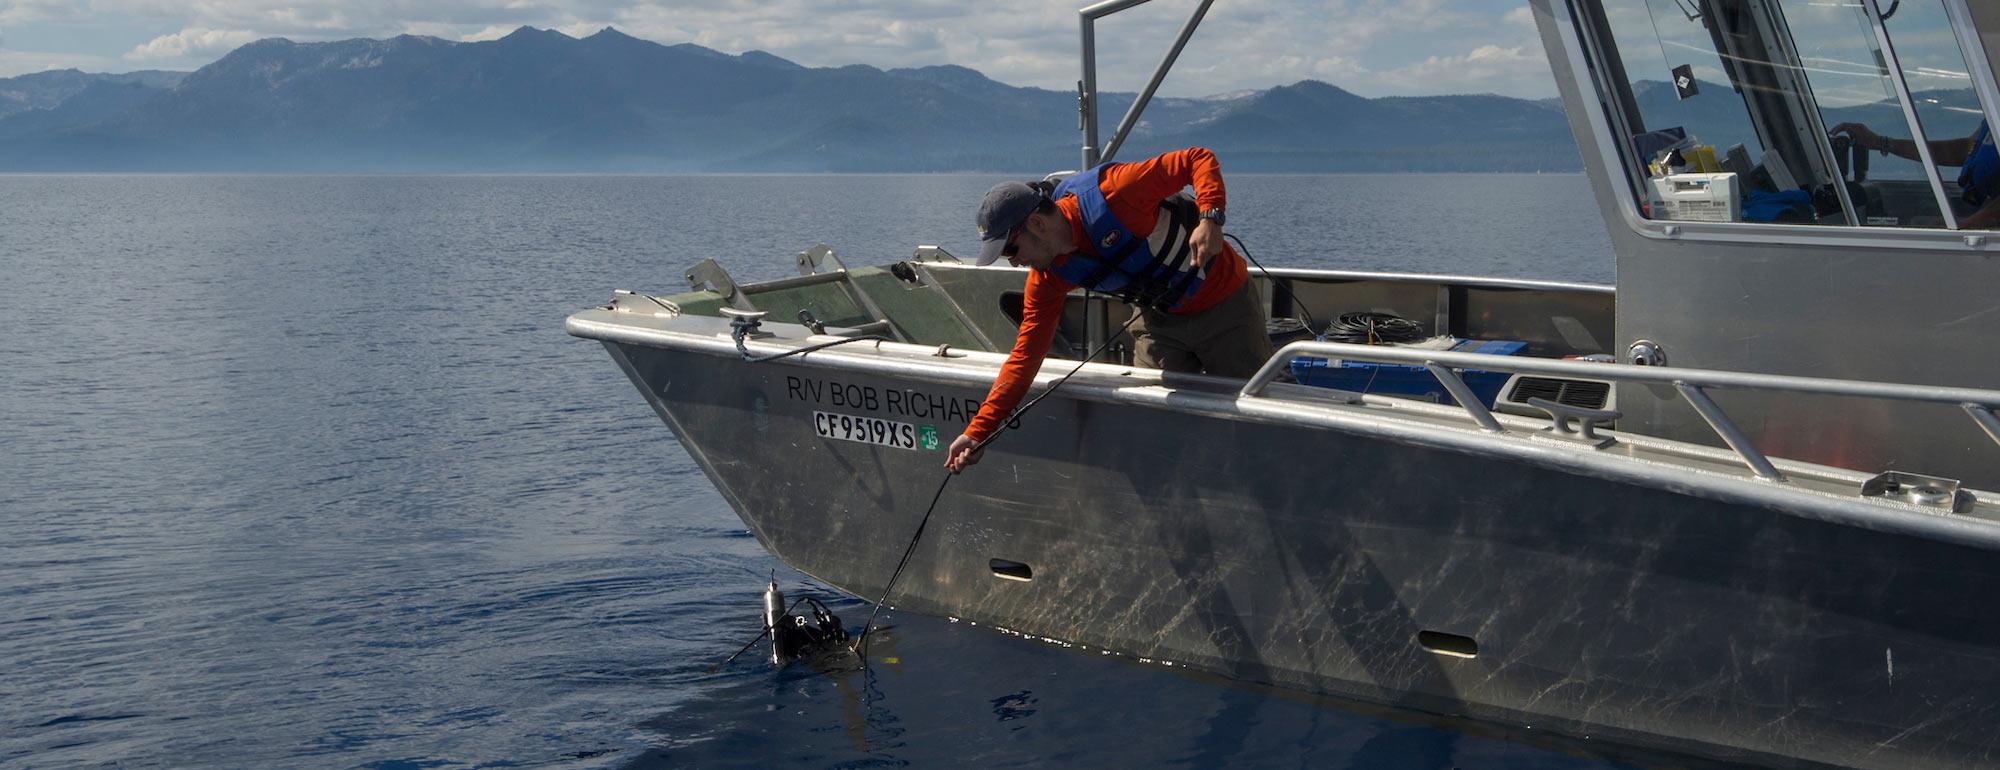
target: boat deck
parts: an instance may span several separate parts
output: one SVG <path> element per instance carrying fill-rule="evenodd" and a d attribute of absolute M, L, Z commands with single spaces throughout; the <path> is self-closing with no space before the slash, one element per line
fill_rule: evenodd
<path fill-rule="evenodd" d="M 1292 271 L 1262 281 L 1299 302 L 1392 311 L 1426 305 L 1437 327 L 1469 335 L 1503 333 L 1530 338 L 1526 355 L 1508 356 L 1309 342 L 1281 351 L 1254 381 L 1160 372 L 1117 361 L 1086 363 L 1064 388 L 1072 398 L 1135 404 L 1247 420 L 1318 426 L 1654 483 L 1728 489 L 1731 496 L 1852 521 L 1862 526 L 2000 543 L 2000 495 L 1966 489 L 1940 506 L 1868 488 L 1881 474 L 1765 455 L 1742 438 L 1709 391 L 1697 386 L 1724 375 L 1727 385 L 1815 387 L 1814 380 L 1557 361 L 1560 356 L 1604 352 L 1576 346 L 1600 339 L 1586 319 L 1608 321 L 1611 294 L 1598 286 L 1398 274 Z M 903 380 L 980 388 L 990 384 L 1002 362 L 1014 328 L 1006 313 L 1008 292 L 1018 294 L 1019 270 L 967 267 L 943 261 L 913 261 L 880 268 L 844 269 L 742 287 L 727 280 L 711 262 L 689 274 L 700 289 L 666 298 L 621 291 L 608 306 L 577 313 L 569 322 L 570 333 L 611 342 L 737 355 L 724 308 L 766 312 L 765 337 L 745 343 L 753 354 L 771 354 L 871 333 L 905 341 L 854 343 L 798 357 L 800 366 L 881 374 Z M 1330 355 L 1340 358 L 1437 367 L 1441 382 L 1470 370 L 1614 381 L 1646 374 L 1652 381 L 1616 382 L 1619 388 L 1691 388 L 1724 424 L 1710 446 L 1616 430 L 1613 412 L 1588 437 L 1557 429 L 1541 408 L 1506 412 L 1379 393 L 1353 392 L 1290 382 L 1284 364 L 1302 355 Z M 1101 340 L 1122 308 L 1103 299 L 1078 295 L 1051 357 L 1077 359 L 1075 338 Z M 2000 405 L 2000 392 L 1953 391 L 1937 401 Z M 1037 381 L 1044 387 L 1071 367 L 1045 365 Z M 1511 314 L 1465 312 L 1479 302 L 1509 307 Z M 782 321 L 810 318 L 820 329 Z M 1852 383 L 1824 382 L 1833 391 Z"/>

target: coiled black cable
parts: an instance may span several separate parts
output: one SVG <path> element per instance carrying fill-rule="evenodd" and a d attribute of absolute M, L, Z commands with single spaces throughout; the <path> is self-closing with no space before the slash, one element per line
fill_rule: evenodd
<path fill-rule="evenodd" d="M 1412 343 L 1425 339 L 1428 335 L 1420 324 L 1392 314 L 1371 312 L 1355 312 L 1341 315 L 1334 323 L 1329 325 L 1320 338 L 1326 341 L 1371 345 Z"/>

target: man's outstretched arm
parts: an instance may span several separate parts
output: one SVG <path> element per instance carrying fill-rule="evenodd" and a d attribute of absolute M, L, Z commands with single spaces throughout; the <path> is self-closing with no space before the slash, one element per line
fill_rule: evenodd
<path fill-rule="evenodd" d="M 1015 344 L 980 409 L 963 434 L 954 439 L 947 452 L 946 467 L 957 472 L 979 460 L 971 448 L 999 430 L 1002 423 L 1024 398 L 1040 368 L 1058 329 L 1061 313 L 1068 293 L 1074 286 L 1038 271 L 1031 271 L 1025 289 L 1022 321 Z"/>

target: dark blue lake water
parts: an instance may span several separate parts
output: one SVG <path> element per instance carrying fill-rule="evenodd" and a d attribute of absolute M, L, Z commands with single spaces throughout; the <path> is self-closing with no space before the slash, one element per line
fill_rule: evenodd
<path fill-rule="evenodd" d="M 706 670 L 757 630 L 757 597 L 765 574 L 826 599 L 856 627 L 867 607 L 808 584 L 766 555 L 598 345 L 563 335 L 562 318 L 619 288 L 679 292 L 684 268 L 712 256 L 745 281 L 790 275 L 795 252 L 824 240 L 850 264 L 885 264 L 926 243 L 972 254 L 971 210 L 993 176 L 459 177 L 0 176 L 0 767 L 240 767 L 244 768 L 1106 766 L 1437 768 L 1618 768 L 1584 743 L 1559 745 L 1275 692 L 1018 638 L 961 622 L 890 612 L 871 673 L 799 664 L 779 671 L 749 658 L 713 674 Z M 1584 180 L 1577 176 L 1232 176 L 1231 227 L 1265 264 L 1483 274 L 1609 282 L 1614 266 Z"/>

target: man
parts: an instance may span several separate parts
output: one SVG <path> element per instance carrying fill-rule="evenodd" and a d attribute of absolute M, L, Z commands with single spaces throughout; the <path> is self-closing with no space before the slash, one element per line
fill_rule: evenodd
<path fill-rule="evenodd" d="M 983 240 L 978 265 L 989 265 L 1003 256 L 1015 267 L 1029 267 L 1022 318 L 1015 345 L 977 416 L 948 449 L 946 466 L 957 472 L 979 460 L 973 448 L 997 431 L 1028 391 L 1053 340 L 1067 294 L 1078 286 L 1110 294 L 1136 305 L 1130 331 L 1135 341 L 1136 366 L 1247 378 L 1273 353 L 1265 327 L 1267 315 L 1249 290 L 1245 262 L 1222 239 L 1226 193 L 1217 162 L 1209 150 L 1196 147 L 1133 163 L 1110 163 L 1078 174 L 1054 188 L 1017 182 L 1002 183 L 988 192 L 975 217 Z M 1190 185 L 1195 189 L 1192 202 L 1182 191 Z"/>
<path fill-rule="evenodd" d="M 1983 119 L 1973 134 L 1964 138 L 1929 140 L 1928 148 L 1935 163 L 1941 166 L 1956 166 L 1962 168 L 1958 181 L 1962 194 L 1954 209 L 1961 229 L 1994 229 L 2000 226 L 2000 152 L 1996 152 L 1994 138 Z M 1874 150 L 1921 162 L 1914 140 L 1883 137 L 1862 123 L 1849 122 L 1837 125 L 1828 133 L 1849 135 L 1864 150 Z"/>

